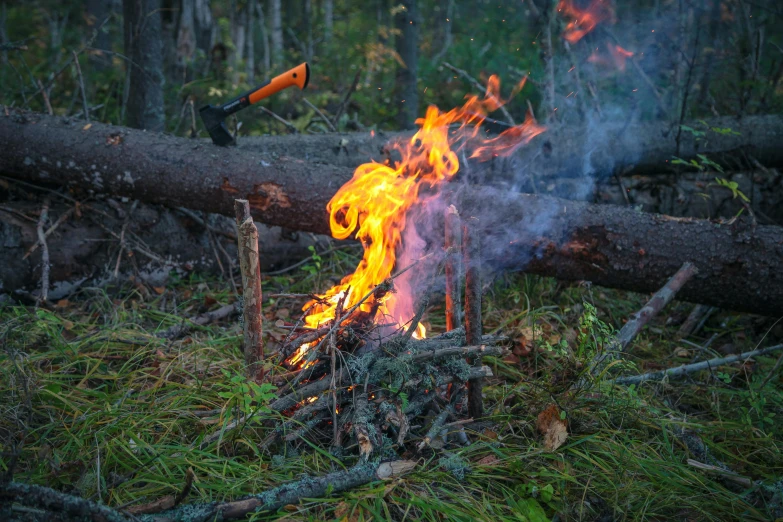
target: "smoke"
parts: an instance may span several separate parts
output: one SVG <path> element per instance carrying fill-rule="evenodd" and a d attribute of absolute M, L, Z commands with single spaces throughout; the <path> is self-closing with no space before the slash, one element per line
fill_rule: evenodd
<path fill-rule="evenodd" d="M 479 162 L 463 150 L 459 152 L 460 170 L 459 177 L 410 209 L 402 244 L 398 252 L 397 270 L 408 266 L 424 256 L 431 256 L 395 282 L 399 296 L 409 296 L 397 303 L 398 317 L 412 317 L 416 311 L 415 299 L 428 291 L 442 292 L 445 285 L 438 268 L 444 256 L 444 214 L 449 204 L 455 204 L 463 218 L 476 217 L 483 228 L 482 243 L 485 275 L 491 277 L 497 269 L 508 267 L 522 269 L 541 255 L 549 242 L 540 240 L 545 237 L 567 239 L 560 230 L 553 230 L 562 207 L 555 198 L 584 201 L 595 200 L 597 180 L 617 173 L 617 169 L 637 162 L 643 153 L 640 141 L 634 138 L 634 129 L 642 120 L 660 117 L 660 101 L 647 80 L 659 76 L 659 53 L 650 52 L 662 35 L 660 19 L 640 13 L 633 23 L 614 24 L 615 16 L 602 11 L 589 31 L 578 31 L 573 25 L 573 18 L 565 18 L 559 23 L 564 32 L 554 36 L 554 78 L 533 78 L 539 84 L 554 81 L 556 111 L 546 118 L 547 131 L 534 139 L 511 157 Z M 539 195 L 535 212 L 516 213 L 521 192 Z M 593 0 L 582 3 L 584 9 L 600 3 L 603 10 L 608 3 Z M 485 191 L 486 197 L 474 196 L 482 190 L 475 183 L 496 187 Z M 524 103 L 524 89 L 514 103 Z M 471 194 L 469 206 L 464 199 L 465 194 Z M 548 108 L 541 108 L 538 114 L 546 114 Z"/>

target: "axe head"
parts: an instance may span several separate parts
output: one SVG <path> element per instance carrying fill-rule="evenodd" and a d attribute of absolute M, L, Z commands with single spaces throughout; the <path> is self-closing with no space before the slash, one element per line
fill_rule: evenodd
<path fill-rule="evenodd" d="M 202 120 L 212 140 L 216 145 L 223 146 L 227 146 L 235 143 L 234 139 L 225 124 L 225 119 L 227 115 L 223 108 L 210 105 L 200 107 L 199 112 Z"/>

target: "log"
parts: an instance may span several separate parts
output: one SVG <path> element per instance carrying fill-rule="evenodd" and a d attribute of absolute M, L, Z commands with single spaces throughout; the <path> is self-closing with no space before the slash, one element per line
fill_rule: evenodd
<path fill-rule="evenodd" d="M 119 269 L 122 275 L 131 274 L 152 286 L 163 286 L 171 270 L 220 273 L 219 259 L 224 271 L 229 269 L 228 257 L 236 259 L 236 242 L 233 221 L 224 216 L 211 216 L 212 240 L 198 215 L 155 205 L 138 204 L 126 230 L 126 241 L 131 250 L 124 252 Z M 50 258 L 50 299 L 56 301 L 70 293 L 79 282 L 84 285 L 98 284 L 112 276 L 118 258 L 119 236 L 124 222 L 123 207 L 127 210 L 131 204 L 111 206 L 107 201 L 91 201 L 78 207 L 72 202 L 53 197 L 49 213 L 58 226 L 47 238 Z M 36 214 L 40 209 L 40 203 L 32 201 L 0 201 L 0 295 L 24 288 L 36 289 L 41 284 L 42 252 L 39 247 L 25 257 L 37 241 Z M 284 234 L 280 227 L 260 225 L 259 232 L 265 250 L 261 260 L 261 270 L 266 271 L 288 266 L 311 255 L 308 247 L 315 244 L 314 239 L 305 234 Z"/>
<path fill-rule="evenodd" d="M 686 261 L 691 261 L 699 272 L 677 294 L 678 299 L 727 309 L 774 316 L 783 315 L 783 227 L 754 225 L 741 219 L 731 224 L 720 224 L 707 220 L 683 218 L 640 212 L 632 208 L 609 205 L 598 205 L 528 194 L 504 194 L 492 188 L 477 188 L 465 193 L 459 206 L 465 214 L 480 216 L 484 227 L 482 246 L 483 260 L 498 269 L 519 270 L 569 281 L 589 281 L 597 285 L 645 293 L 657 291 Z"/>
<path fill-rule="evenodd" d="M 579 177 L 586 174 L 602 177 L 610 176 L 616 171 L 659 173 L 664 171 L 674 156 L 689 160 L 699 154 L 706 154 L 714 161 L 726 161 L 730 166 L 736 163 L 735 153 L 742 151 L 769 167 L 783 167 L 783 150 L 778 146 L 783 138 L 783 118 L 779 115 L 760 115 L 741 118 L 723 117 L 706 120 L 707 127 L 700 122 L 688 121 L 685 125 L 705 134 L 699 136 L 687 131 L 680 132 L 679 147 L 677 142 L 678 126 L 667 122 L 612 122 L 593 124 L 586 126 L 551 127 L 520 150 L 515 159 L 525 167 L 526 175 L 543 178 Z M 358 132 L 303 136 L 247 137 L 239 140 L 239 148 L 262 155 L 270 163 L 282 156 L 294 156 L 315 163 L 355 167 L 371 158 L 380 161 L 394 155 L 386 145 L 389 140 L 405 140 L 412 136 L 411 132 Z M 495 173 L 501 177 L 510 178 L 510 165 Z M 590 172 L 585 172 L 585 157 L 590 157 Z M 722 132 L 727 128 L 734 132 Z"/>
<path fill-rule="evenodd" d="M 655 291 L 689 259 L 700 272 L 678 295 L 680 299 L 734 310 L 773 315 L 783 315 L 783 228 L 764 225 L 753 226 L 742 218 L 729 225 L 704 220 L 675 218 L 639 212 L 632 208 L 592 204 L 542 196 L 511 193 L 488 187 L 464 187 L 449 196 L 462 213 L 480 218 L 483 258 L 490 267 L 525 271 L 567 280 L 587 280 L 599 285 L 646 293 Z M 272 164 L 255 152 L 222 148 L 173 137 L 95 123 L 89 128 L 63 118 L 0 108 L 0 163 L 6 175 L 39 183 L 54 183 L 93 192 L 115 194 L 149 202 L 233 215 L 233 198 L 248 198 L 255 220 L 308 232 L 329 233 L 326 202 L 353 173 L 348 169 L 280 157 Z"/>

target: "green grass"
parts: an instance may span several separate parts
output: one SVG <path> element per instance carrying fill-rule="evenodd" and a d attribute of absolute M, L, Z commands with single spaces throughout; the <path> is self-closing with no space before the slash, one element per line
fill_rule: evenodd
<path fill-rule="evenodd" d="M 496 376 L 485 389 L 492 425 L 478 433 L 469 432 L 472 445 L 422 457 L 415 471 L 399 480 L 373 484 L 324 499 L 309 499 L 276 513 L 255 515 L 256 519 L 429 520 L 721 520 L 769 520 L 780 515 L 781 490 L 783 425 L 779 420 L 783 406 L 780 375 L 758 388 L 776 360 L 762 357 L 753 365 L 720 369 L 725 375 L 698 374 L 690 381 L 646 385 L 637 390 L 596 383 L 576 391 L 572 387 L 586 360 L 575 355 L 581 341 L 585 355 L 596 347 L 579 338 L 580 321 L 587 302 L 596 305 L 598 318 L 615 328 L 645 301 L 642 296 L 581 286 L 566 287 L 551 280 L 513 274 L 499 277 L 488 289 L 485 302 L 485 331 L 500 329 L 533 350 L 516 361 L 487 359 Z M 7 469 L 12 449 L 26 431 L 25 443 L 15 473 L 16 480 L 45 485 L 117 506 L 146 503 L 180 490 L 189 467 L 197 477 L 188 500 L 228 500 L 297 479 L 302 473 L 321 474 L 354 464 L 355 460 L 339 461 L 315 439 L 269 452 L 259 448 L 266 431 L 258 422 L 225 435 L 222 443 L 198 450 L 201 437 L 214 432 L 240 412 L 220 394 L 231 390 L 226 374 L 241 373 L 240 326 L 230 322 L 196 329 L 189 337 L 171 343 L 153 335 L 204 308 L 234 301 L 230 285 L 214 279 L 173 280 L 162 294 L 127 284 L 101 289 L 86 289 L 51 311 L 18 306 L 0 308 L 0 435 L 4 448 L 0 468 Z M 690 308 L 678 303 L 666 311 L 634 342 L 629 372 L 689 362 L 673 355 L 675 347 L 689 347 L 673 340 L 676 327 L 666 327 L 665 318 Z M 317 271 L 307 268 L 263 281 L 266 293 L 322 290 L 355 266 L 355 252 L 338 250 L 323 258 Z M 719 331 L 743 349 L 752 349 L 772 323 L 757 318 L 722 314 L 711 318 L 706 336 Z M 747 489 L 686 464 L 693 456 L 680 437 L 683 429 L 696 432 L 713 457 L 759 485 Z M 570 431 L 566 443 L 554 452 L 546 451 L 536 430 L 536 415 L 554 401 L 565 412 Z M 269 328 L 278 316 L 298 317 L 300 302 L 282 298 L 265 307 Z M 444 330 L 442 303 L 427 312 L 431 332 Z M 195 413 L 218 410 L 207 417 Z"/>

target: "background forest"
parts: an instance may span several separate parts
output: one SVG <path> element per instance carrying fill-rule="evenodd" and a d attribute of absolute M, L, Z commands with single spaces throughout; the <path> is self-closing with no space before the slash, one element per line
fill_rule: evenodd
<path fill-rule="evenodd" d="M 0 0 L 0 520 L 148 522 L 227 520 L 511 520 L 527 522 L 640 520 L 783 521 L 783 102 L 783 3 L 774 0 Z M 455 171 L 415 195 L 379 236 L 339 239 L 326 208 L 337 194 L 353 196 L 364 218 L 397 194 L 375 180 L 362 193 L 355 174 L 391 170 L 397 180 L 410 180 L 448 156 L 460 162 Z M 306 60 L 312 69 L 308 88 L 284 90 L 226 119 L 238 147 L 213 145 L 198 112 L 206 104 L 219 105 Z M 331 317 L 302 326 L 325 295 L 367 264 L 366 251 L 405 228 L 412 233 L 385 250 L 383 279 L 372 281 L 364 307 L 335 305 Z M 461 116 L 416 139 L 417 119 L 462 106 L 492 108 L 481 133 L 465 138 Z M 253 306 L 248 301 L 242 234 L 258 226 L 260 255 Z M 411 314 L 388 325 L 372 314 L 399 294 L 410 300 Z M 460 155 L 423 153 L 442 136 Z M 396 174 L 390 167 L 408 151 L 415 158 Z M 247 349 L 251 321 L 261 358 Z M 235 223 L 235 197 L 251 200 Z M 391 341 L 369 339 L 392 328 Z"/>
<path fill-rule="evenodd" d="M 780 33 L 774 30 L 783 15 L 776 1 L 740 2 L 669 0 L 629 2 L 562 2 L 509 0 L 445 1 L 235 0 L 153 1 L 125 2 L 99 0 L 83 2 L 3 2 L 0 17 L 0 40 L 3 44 L 2 103 L 46 110 L 42 96 L 34 96 L 41 82 L 56 113 L 74 114 L 82 109 L 72 50 L 78 51 L 91 115 L 101 121 L 186 134 L 193 131 L 187 103 L 194 102 L 195 107 L 224 100 L 300 62 L 309 61 L 314 72 L 307 99 L 332 117 L 338 114 L 344 96 L 355 82 L 355 92 L 337 119 L 338 129 L 409 128 L 429 103 L 446 109 L 458 105 L 466 93 L 477 88 L 444 62 L 484 81 L 489 74 L 499 74 L 507 92 L 524 77 L 530 78 L 523 92 L 507 109 L 517 121 L 524 119 L 528 99 L 538 120 L 574 122 L 587 118 L 687 120 L 715 115 L 737 115 L 778 112 L 781 107 L 780 79 L 783 73 Z M 329 129 L 293 90 L 263 102 L 302 132 L 321 132 Z M 244 112 L 242 134 L 284 133 L 290 130 L 257 110 Z M 142 43 L 134 49 L 123 38 L 123 23 L 140 12 L 145 12 Z M 134 75 L 149 81 L 149 104 L 146 117 L 136 116 L 138 101 L 130 98 Z M 593 18 L 596 30 L 569 27 L 580 15 Z M 143 70 L 134 71 L 133 63 L 143 61 Z M 145 53 L 145 60 L 134 60 L 134 53 Z"/>

